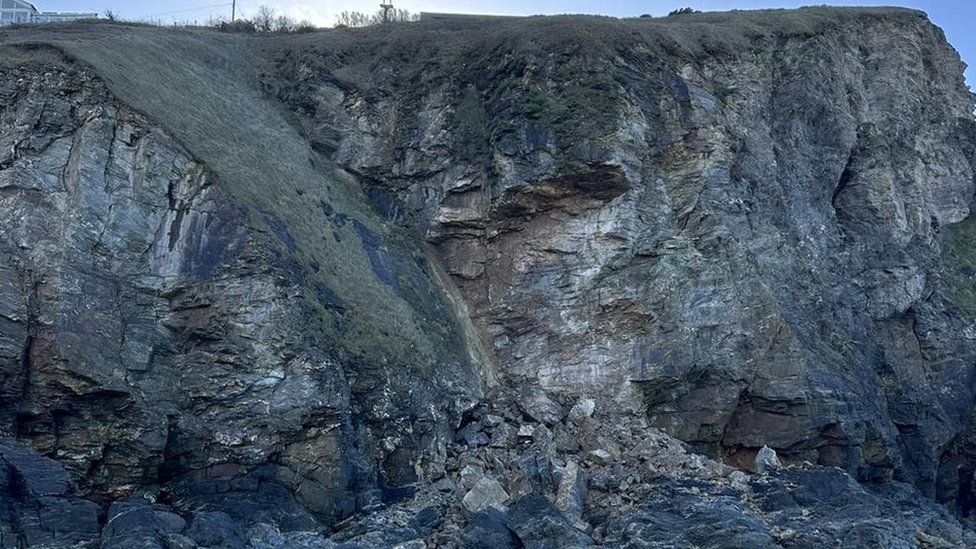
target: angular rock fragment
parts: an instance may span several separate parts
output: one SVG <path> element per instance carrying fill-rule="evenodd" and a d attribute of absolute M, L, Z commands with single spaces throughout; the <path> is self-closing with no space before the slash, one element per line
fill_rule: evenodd
<path fill-rule="evenodd" d="M 490 444 L 493 448 L 507 448 L 513 445 L 519 433 L 517 432 L 515 428 L 507 423 L 500 423 L 493 429 Z"/>
<path fill-rule="evenodd" d="M 574 460 L 569 460 L 560 472 L 560 479 L 555 500 L 555 504 L 565 517 L 578 528 L 585 528 L 583 519 L 586 496 L 586 475 Z"/>
<path fill-rule="evenodd" d="M 499 482 L 489 477 L 483 477 L 475 483 L 473 487 L 466 493 L 463 499 L 463 503 L 466 509 L 472 513 L 477 513 L 485 510 L 489 508 L 496 508 L 501 509 L 505 507 L 505 503 L 509 500 L 509 496 L 502 486 Z"/>
<path fill-rule="evenodd" d="M 472 487 L 485 476 L 485 471 L 483 467 L 476 465 L 470 464 L 462 468 L 459 475 L 460 486 L 466 490 L 470 489 Z"/>
<path fill-rule="evenodd" d="M 597 465 L 601 466 L 609 464 L 613 460 L 613 456 L 607 451 L 602 449 L 599 449 L 590 451 L 587 455 L 587 460 Z"/>
<path fill-rule="evenodd" d="M 489 508 L 471 516 L 467 525 L 460 535 L 461 546 L 465 549 L 518 549 L 522 546 L 518 539 L 506 524 L 507 518 L 503 512 L 495 508 Z"/>
<path fill-rule="evenodd" d="M 754 463 L 755 469 L 757 473 L 762 474 L 781 468 L 782 465 L 775 451 L 767 446 L 764 445 L 757 454 Z"/>
<path fill-rule="evenodd" d="M 516 397 L 516 402 L 525 415 L 532 420 L 536 422 L 552 425 L 561 422 L 566 414 L 563 408 L 549 397 L 542 389 L 534 385 L 528 385 L 520 389 Z"/>
<path fill-rule="evenodd" d="M 583 397 L 575 403 L 567 415 L 567 420 L 576 422 L 592 416 L 595 410 L 596 406 L 595 400 Z"/>
<path fill-rule="evenodd" d="M 561 513 L 551 501 L 541 494 L 533 492 L 521 498 L 513 504 L 509 512 L 508 525 L 527 549 L 570 548 L 590 547 L 594 545 L 593 539 L 581 532 L 568 520 Z"/>

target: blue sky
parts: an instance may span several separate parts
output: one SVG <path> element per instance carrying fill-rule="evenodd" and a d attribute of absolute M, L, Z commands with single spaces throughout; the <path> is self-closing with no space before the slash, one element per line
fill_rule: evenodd
<path fill-rule="evenodd" d="M 889 0 L 821 1 L 699 0 L 666 1 L 606 0 L 598 2 L 583 0 L 394 0 L 395 6 L 416 12 L 430 11 L 518 15 L 572 13 L 591 13 L 625 17 L 643 14 L 664 15 L 676 8 L 688 6 L 704 11 L 718 11 L 734 9 L 783 8 L 815 4 L 846 5 L 900 5 L 926 11 L 935 23 L 944 29 L 950 41 L 960 52 L 967 63 L 976 65 L 976 32 L 971 30 L 976 20 L 976 0 Z M 172 0 L 165 2 L 141 0 L 32 0 L 38 9 L 45 11 L 104 11 L 109 8 L 127 18 L 151 18 L 170 21 L 174 19 L 204 21 L 213 16 L 229 15 L 231 0 Z M 379 1 L 355 0 L 238 0 L 238 11 L 246 14 L 265 4 L 298 19 L 307 19 L 319 25 L 333 25 L 337 13 L 345 10 L 372 11 L 378 8 Z M 976 66 L 967 73 L 971 87 L 976 87 Z"/>

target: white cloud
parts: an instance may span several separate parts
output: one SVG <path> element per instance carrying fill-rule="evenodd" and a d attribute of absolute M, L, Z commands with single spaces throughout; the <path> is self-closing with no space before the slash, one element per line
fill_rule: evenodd
<path fill-rule="evenodd" d="M 335 22 L 335 15 L 334 8 L 322 6 L 317 2 L 292 2 L 279 2 L 283 4 L 279 9 L 288 16 L 299 21 L 307 20 L 318 26 L 332 26 Z"/>

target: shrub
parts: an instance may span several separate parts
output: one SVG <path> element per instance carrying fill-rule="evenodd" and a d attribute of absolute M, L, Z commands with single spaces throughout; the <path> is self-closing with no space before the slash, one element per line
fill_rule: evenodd
<path fill-rule="evenodd" d="M 275 24 L 276 15 L 274 10 L 267 6 L 263 5 L 258 8 L 256 15 L 251 20 L 257 30 L 261 32 L 271 32 Z"/>
<path fill-rule="evenodd" d="M 353 27 L 352 28 L 372 26 L 384 23 L 384 13 L 382 9 L 376 12 L 371 14 L 359 12 L 344 11 L 337 16 L 336 27 L 341 28 Z M 420 16 L 403 9 L 392 9 L 386 15 L 386 22 L 392 23 L 417 21 Z"/>
<path fill-rule="evenodd" d="M 218 31 L 232 33 L 253 33 L 257 31 L 255 25 L 250 21 L 242 19 L 230 22 L 220 22 L 215 27 Z"/>
<path fill-rule="evenodd" d="M 218 31 L 238 33 L 252 33 L 256 32 L 269 33 L 304 33 L 313 32 L 317 29 L 312 23 L 306 20 L 297 22 L 293 19 L 282 14 L 277 14 L 274 9 L 262 5 L 251 19 L 242 19 L 231 22 L 220 22 L 213 25 Z"/>
<path fill-rule="evenodd" d="M 298 33 L 305 33 L 314 32 L 319 29 L 311 22 L 306 20 L 302 20 L 297 24 L 293 30 L 293 32 Z"/>

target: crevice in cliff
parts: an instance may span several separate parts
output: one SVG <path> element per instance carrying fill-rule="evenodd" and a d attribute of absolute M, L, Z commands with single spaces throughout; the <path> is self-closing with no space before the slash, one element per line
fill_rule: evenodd
<path fill-rule="evenodd" d="M 491 209 L 491 219 L 499 222 L 512 219 L 519 219 L 525 221 L 551 210 L 559 209 L 576 216 L 586 210 L 599 208 L 630 190 L 630 184 L 620 167 L 608 165 L 591 165 L 572 173 L 507 189 L 493 201 Z"/>
<path fill-rule="evenodd" d="M 21 356 L 20 363 L 21 370 L 24 380 L 21 390 L 22 392 L 22 397 L 26 398 L 30 387 L 32 374 L 34 370 L 33 358 L 32 355 L 35 341 L 33 336 L 29 332 L 25 341 Z"/>
<path fill-rule="evenodd" d="M 488 344 L 483 340 L 480 332 L 474 323 L 469 309 L 459 290 L 449 276 L 444 271 L 439 259 L 432 254 L 426 253 L 428 262 L 431 266 L 432 275 L 444 292 L 460 325 L 461 332 L 470 360 L 479 367 L 483 381 L 487 387 L 497 386 L 499 382 L 499 369 L 492 355 L 488 350 Z"/>
<path fill-rule="evenodd" d="M 25 325 L 26 336 L 20 360 L 20 365 L 22 381 L 21 392 L 22 399 L 27 400 L 32 387 L 35 371 L 34 354 L 37 335 L 38 295 L 40 283 L 32 272 L 28 272 L 24 275 L 28 289 L 25 296 L 27 314 Z"/>
<path fill-rule="evenodd" d="M 161 454 L 161 461 L 157 467 L 156 480 L 160 486 L 164 486 L 172 481 L 177 479 L 185 472 L 181 463 L 182 453 L 178 448 L 179 438 L 180 434 L 178 422 L 178 417 L 174 415 L 169 415 L 166 419 L 167 423 L 166 434 Z"/>
<path fill-rule="evenodd" d="M 831 203 L 836 211 L 838 208 L 838 200 L 840 196 L 849 186 L 854 176 L 853 175 L 851 163 L 853 162 L 853 153 L 852 153 L 845 168 L 832 193 Z"/>
<path fill-rule="evenodd" d="M 974 487 L 973 483 L 974 479 L 974 468 L 967 466 L 962 466 L 957 469 L 958 480 L 957 485 L 956 507 L 961 516 L 965 518 L 969 517 L 976 506 L 976 495 L 973 491 Z"/>

